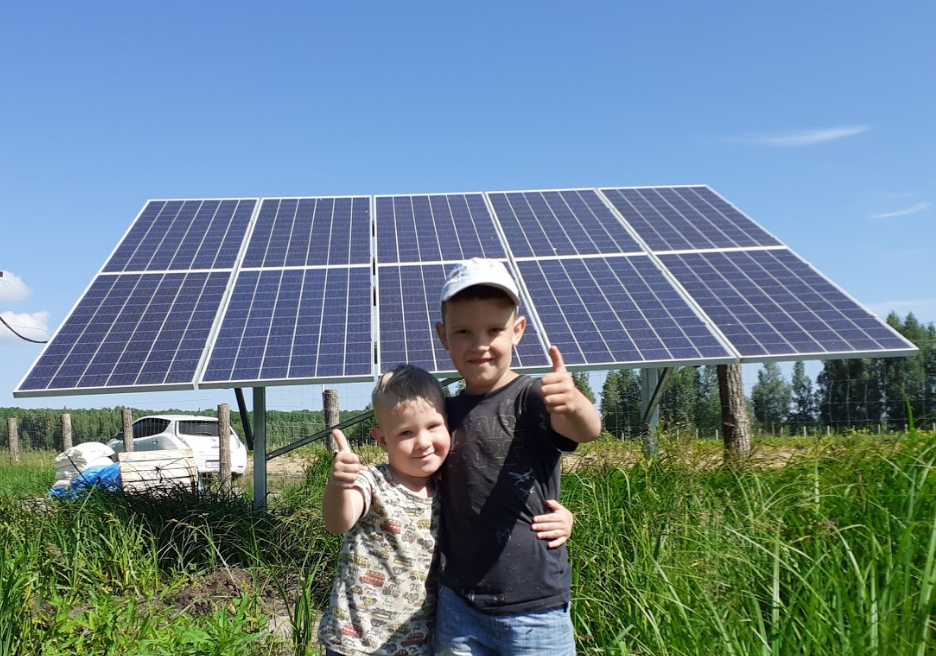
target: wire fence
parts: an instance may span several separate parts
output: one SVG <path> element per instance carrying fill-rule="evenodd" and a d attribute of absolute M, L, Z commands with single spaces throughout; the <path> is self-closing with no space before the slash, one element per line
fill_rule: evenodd
<path fill-rule="evenodd" d="M 912 419 L 917 428 L 936 431 L 936 414 L 932 407 L 932 389 L 888 389 L 886 385 L 869 386 L 868 380 L 834 380 L 830 388 L 847 392 L 825 400 L 816 396 L 805 414 L 796 411 L 791 400 L 786 414 L 778 417 L 775 407 L 770 412 L 748 400 L 754 435 L 762 437 L 845 434 L 860 431 L 872 434 L 903 432 L 909 428 L 909 421 L 903 417 L 895 419 L 887 417 L 887 399 L 897 399 L 918 409 Z M 0 448 L 9 448 L 9 417 L 16 417 L 20 449 L 61 451 L 64 440 L 62 414 L 69 414 L 73 444 L 95 441 L 104 442 L 122 434 L 122 406 L 102 409 L 40 409 L 0 408 Z M 320 435 L 327 435 L 322 385 L 267 387 L 267 412 L 266 435 L 268 452 Z M 717 438 L 720 434 L 720 409 L 718 399 L 693 398 L 674 389 L 665 391 L 660 405 L 658 430 L 685 439 Z M 632 398 L 602 416 L 605 429 L 613 439 L 640 439 L 642 432 L 642 407 Z M 340 406 L 339 421 L 344 422 L 361 416 L 369 406 L 371 385 L 366 384 L 336 386 Z M 345 430 L 351 444 L 371 443 L 370 430 L 375 423 L 372 417 Z M 231 404 L 231 426 L 243 440 L 246 436 L 237 404 Z M 168 412 L 132 408 L 133 420 Z M 216 407 L 170 414 L 216 416 Z M 599 409 L 604 405 L 599 395 L 597 402 Z M 763 422 L 757 417 L 773 417 Z M 248 391 L 247 404 L 253 402 Z M 454 385 L 448 392 L 457 392 Z"/>

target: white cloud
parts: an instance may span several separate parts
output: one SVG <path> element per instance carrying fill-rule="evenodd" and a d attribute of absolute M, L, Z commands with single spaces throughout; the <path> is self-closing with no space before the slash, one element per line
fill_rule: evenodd
<path fill-rule="evenodd" d="M 49 312 L 24 313 L 2 312 L 0 316 L 9 326 L 23 337 L 38 341 L 46 341 L 52 336 L 48 328 Z M 25 344 L 29 343 L 19 337 L 5 325 L 0 322 L 0 344 Z"/>
<path fill-rule="evenodd" d="M 870 130 L 872 126 L 868 125 L 855 125 L 811 130 L 793 131 L 781 133 L 751 136 L 738 139 L 740 142 L 757 145 L 763 145 L 775 147 L 798 147 L 809 146 L 853 136 Z"/>
<path fill-rule="evenodd" d="M 921 212 L 929 208 L 931 204 L 928 202 L 919 202 L 905 209 L 886 213 L 873 214 L 871 218 L 878 219 L 883 219 L 907 216 Z"/>
<path fill-rule="evenodd" d="M 24 283 L 20 277 L 10 272 L 2 271 L 2 276 L 0 276 L 0 301 L 18 301 L 27 298 L 31 293 L 31 289 Z"/>

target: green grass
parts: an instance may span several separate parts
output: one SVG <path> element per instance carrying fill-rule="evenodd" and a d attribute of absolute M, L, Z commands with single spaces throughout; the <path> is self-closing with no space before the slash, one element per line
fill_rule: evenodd
<path fill-rule="evenodd" d="M 0 449 L 0 495 L 15 498 L 41 497 L 47 495 L 49 488 L 53 485 L 55 475 L 54 458 L 56 454 L 48 452 L 27 451 L 19 452 L 19 464 L 11 464 L 10 454 L 9 450 Z"/>
<path fill-rule="evenodd" d="M 936 435 L 920 433 L 889 441 L 865 436 L 771 440 L 759 443 L 747 467 L 717 467 L 720 445 L 711 441 L 661 441 L 662 458 L 651 463 L 641 459 L 639 444 L 588 444 L 563 478 L 563 500 L 577 516 L 570 551 L 573 573 L 573 614 L 580 654 L 787 656 L 829 654 L 896 656 L 936 654 L 933 631 L 936 577 Z M 83 500 L 43 504 L 22 501 L 44 495 L 52 481 L 51 456 L 31 455 L 15 468 L 0 463 L 0 655 L 183 654 L 318 654 L 314 639 L 318 615 L 327 600 L 339 539 L 323 531 L 318 505 L 331 460 L 322 452 L 313 452 L 304 482 L 281 491 L 268 514 L 254 513 L 249 495 L 179 494 L 157 500 L 96 493 Z M 288 628 L 274 633 L 273 614 L 289 614 Z"/>

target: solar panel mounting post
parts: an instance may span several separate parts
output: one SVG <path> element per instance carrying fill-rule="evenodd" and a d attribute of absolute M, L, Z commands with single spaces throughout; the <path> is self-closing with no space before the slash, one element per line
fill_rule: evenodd
<path fill-rule="evenodd" d="M 659 406 L 663 385 L 666 381 L 670 368 L 663 369 L 663 376 L 660 375 L 660 369 L 654 368 L 643 368 L 640 372 L 642 411 L 641 428 L 643 432 L 644 452 L 648 458 L 656 458 L 659 453 L 657 439 L 657 432 L 659 421 Z"/>
<path fill-rule="evenodd" d="M 253 458 L 254 480 L 254 510 L 266 510 L 267 504 L 267 469 L 266 446 L 266 396 L 264 387 L 254 387 L 253 392 L 254 430 L 254 454 Z"/>

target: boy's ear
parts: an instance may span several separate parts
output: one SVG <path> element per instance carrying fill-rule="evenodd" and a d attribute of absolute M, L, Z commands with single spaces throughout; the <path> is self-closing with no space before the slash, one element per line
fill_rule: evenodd
<path fill-rule="evenodd" d="M 527 321 L 525 316 L 517 316 L 514 322 L 513 329 L 512 342 L 513 346 L 517 346 L 521 340 L 524 333 Z"/>
<path fill-rule="evenodd" d="M 444 323 L 442 322 L 436 322 L 435 326 L 437 334 L 443 346 L 447 350 L 449 350 L 446 337 Z"/>
<path fill-rule="evenodd" d="M 382 430 L 378 427 L 372 427 L 371 434 L 373 438 L 382 449 L 386 451 L 387 447 L 386 439 Z"/>

